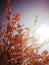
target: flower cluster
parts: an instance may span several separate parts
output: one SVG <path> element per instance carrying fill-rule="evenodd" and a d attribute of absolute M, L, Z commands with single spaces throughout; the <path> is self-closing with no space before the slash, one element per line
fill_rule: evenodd
<path fill-rule="evenodd" d="M 6 18 L 9 22 L 6 24 L 6 28 L 4 29 L 3 25 L 4 26 L 3 22 L 0 22 L 0 39 L 1 37 L 0 42 L 0 65 L 4 65 L 2 64 L 7 65 L 48 65 L 49 61 L 49 55 L 47 51 L 48 50 L 43 51 L 43 53 L 42 54 L 38 54 L 38 52 L 37 48 L 35 48 L 31 45 L 27 46 L 28 42 L 28 40 L 30 40 L 31 39 L 29 35 L 29 30 L 28 32 L 29 28 L 25 28 L 26 32 L 24 30 L 23 25 L 21 25 L 19 21 L 21 18 L 21 14 L 15 14 L 12 16 L 11 8 L 10 4 L 10 0 L 6 1 L 8 2 L 7 6 L 8 6 L 6 9 L 6 14 L 7 14 Z M 33 36 L 32 41 L 33 42 L 32 45 L 35 41 L 33 40 L 36 40 Z M 15 25 L 16 23 L 16 27 Z M 16 31 L 16 35 L 15 33 Z"/>

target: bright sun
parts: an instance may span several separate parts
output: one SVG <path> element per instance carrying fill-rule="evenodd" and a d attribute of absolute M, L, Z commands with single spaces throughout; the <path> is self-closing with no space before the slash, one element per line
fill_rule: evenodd
<path fill-rule="evenodd" d="M 39 37 L 39 42 L 42 42 L 49 39 L 49 26 L 43 25 L 41 25 L 36 31 L 36 32 Z"/>

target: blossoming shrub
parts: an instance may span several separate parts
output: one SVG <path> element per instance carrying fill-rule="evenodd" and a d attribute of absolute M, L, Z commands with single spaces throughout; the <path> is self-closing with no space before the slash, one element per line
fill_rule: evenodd
<path fill-rule="evenodd" d="M 48 62 L 49 64 L 49 55 L 47 50 L 43 51 L 43 53 L 42 54 L 38 54 L 37 50 L 33 48 L 33 46 L 32 45 L 28 46 L 27 47 L 28 42 L 27 42 L 30 38 L 28 33 L 28 29 L 30 28 L 25 28 L 24 30 L 23 25 L 20 24 L 21 14 L 17 13 L 19 14 L 15 14 L 13 15 L 11 11 L 10 0 L 6 1 L 8 2 L 7 6 L 8 6 L 5 11 L 6 11 L 6 15 L 7 13 L 6 18 L 8 22 L 6 24 L 6 28 L 3 22 L 0 22 L 0 65 L 4 65 L 2 64 L 7 65 L 49 65 Z M 34 37 L 32 41 L 35 40 Z M 26 31 L 27 32 L 24 31 L 25 29 Z"/>

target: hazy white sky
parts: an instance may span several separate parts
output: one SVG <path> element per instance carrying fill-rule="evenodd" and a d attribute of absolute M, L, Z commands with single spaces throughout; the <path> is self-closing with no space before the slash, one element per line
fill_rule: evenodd
<path fill-rule="evenodd" d="M 34 18 L 37 14 L 38 16 L 38 22 L 40 25 L 44 25 L 48 27 L 49 29 L 49 0 L 11 0 L 11 5 L 13 14 L 17 13 L 21 13 L 22 14 L 21 23 L 28 27 L 31 26 L 29 27 L 33 27 L 33 24 Z M 4 4 L 3 5 L 2 0 L 0 2 L 1 7 L 0 5 L 0 11 L 2 12 L 0 12 L 4 17 L 5 15 L 5 14 L 3 10 L 4 9 L 6 5 L 5 6 L 6 2 L 5 1 L 7 0 L 4 0 Z M 47 45 L 46 47 L 43 47 L 43 49 L 48 49 Z M 2 20 L 5 20 L 3 17 Z M 41 31 L 42 31 L 42 30 L 41 29 Z M 48 32 L 49 32 L 49 31 L 48 30 Z M 49 45 L 48 44 L 48 46 L 49 46 Z"/>
<path fill-rule="evenodd" d="M 26 25 L 27 26 L 31 26 L 32 24 L 30 23 L 33 23 L 34 19 L 35 16 L 38 15 L 38 20 L 39 24 L 45 24 L 49 25 L 49 0 L 27 0 L 23 1 L 25 0 L 19 0 L 21 1 L 17 0 L 18 1 L 15 0 L 15 3 L 13 0 L 12 5 L 12 12 L 15 13 L 21 13 L 22 15 L 22 20 L 21 18 L 22 23 Z"/>
<path fill-rule="evenodd" d="M 26 0 L 24 1 L 24 0 L 18 1 L 16 2 L 16 0 L 15 0 L 15 2 L 13 2 L 13 4 L 12 4 L 12 12 L 15 13 L 17 12 L 17 13 L 21 13 L 22 15 L 21 23 L 24 24 L 25 26 L 30 26 L 32 28 L 33 27 L 33 21 L 34 21 L 34 18 L 36 15 L 38 15 L 38 23 L 39 23 L 39 25 L 41 25 L 45 27 L 44 29 L 41 27 L 39 28 L 37 33 L 39 33 L 39 35 L 41 37 L 41 41 L 42 39 L 44 40 L 43 38 L 46 38 L 47 36 L 49 36 L 49 30 L 46 30 L 49 29 L 49 0 Z M 41 54 L 42 50 L 49 50 L 49 44 L 48 45 L 46 45 L 39 50 Z M 40 33 L 39 31 L 41 31 Z M 47 28 L 45 29 L 45 28 Z M 45 36 L 43 37 L 43 36 Z M 42 29 L 41 28 L 42 28 Z M 41 30 L 40 30 L 41 29 Z M 46 32 L 47 31 L 47 32 Z M 42 32 L 43 32 L 43 33 Z M 44 33 L 45 32 L 45 33 Z M 48 33 L 48 34 L 47 34 Z M 49 38 L 49 37 L 48 37 Z"/>

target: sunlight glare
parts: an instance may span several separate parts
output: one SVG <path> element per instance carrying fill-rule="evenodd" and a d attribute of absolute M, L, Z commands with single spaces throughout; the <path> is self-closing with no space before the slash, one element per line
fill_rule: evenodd
<path fill-rule="evenodd" d="M 41 25 L 36 31 L 36 32 L 39 37 L 39 42 L 44 42 L 44 41 L 49 39 L 49 26 L 43 25 Z"/>

